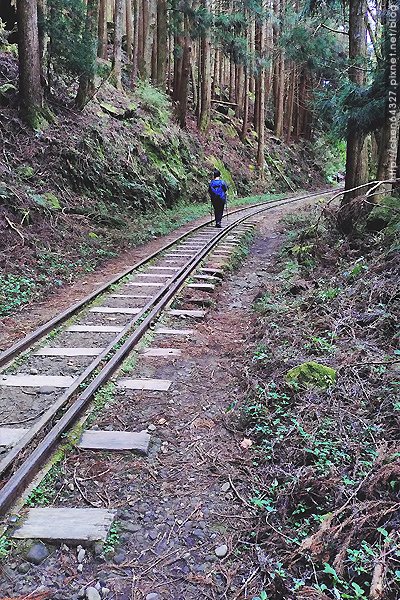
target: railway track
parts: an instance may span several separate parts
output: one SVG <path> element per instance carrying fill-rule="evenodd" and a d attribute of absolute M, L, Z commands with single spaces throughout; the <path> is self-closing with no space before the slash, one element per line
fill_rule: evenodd
<path fill-rule="evenodd" d="M 332 191 L 324 191 L 239 209 L 230 215 L 230 223 L 222 230 L 216 230 L 207 224 L 193 228 L 109 282 L 14 345 L 0 355 L 0 406 L 1 410 L 0 443 L 4 450 L 0 462 L 0 513 L 3 517 L 3 524 L 8 524 L 7 513 L 54 452 L 67 432 L 71 431 L 88 408 L 96 393 L 116 374 L 123 363 L 150 330 L 154 333 L 156 339 L 173 340 L 190 333 L 191 329 L 181 329 L 175 325 L 167 327 L 158 324 L 162 314 L 176 322 L 183 317 L 185 321 L 204 317 L 205 298 L 219 282 L 221 277 L 220 264 L 230 256 L 240 242 L 240 236 L 253 226 L 248 220 L 257 217 L 270 209 L 309 198 L 327 195 Z M 166 390 L 172 382 L 147 378 L 135 380 L 120 378 L 117 384 L 130 390 Z M 179 310 L 171 307 L 183 289 L 202 296 L 195 300 L 195 308 Z M 131 436 L 132 449 L 146 452 L 151 436 L 142 432 Z M 161 345 L 144 351 L 147 356 L 175 356 L 178 350 Z"/>

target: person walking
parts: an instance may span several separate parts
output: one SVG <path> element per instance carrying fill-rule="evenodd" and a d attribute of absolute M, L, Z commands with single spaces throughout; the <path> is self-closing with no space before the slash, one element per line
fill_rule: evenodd
<path fill-rule="evenodd" d="M 218 169 L 214 169 L 213 174 L 213 178 L 209 184 L 208 191 L 214 211 L 215 219 L 215 225 L 217 228 L 221 228 L 221 224 L 223 213 L 227 198 L 228 184 L 221 178 L 221 174 Z"/>

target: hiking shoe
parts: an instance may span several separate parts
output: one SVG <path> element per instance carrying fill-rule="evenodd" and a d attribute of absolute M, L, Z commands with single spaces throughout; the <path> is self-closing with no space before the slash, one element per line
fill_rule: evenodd
<path fill-rule="evenodd" d="M 221 228 L 221 226 L 222 228 L 221 223 L 216 223 L 216 228 Z"/>

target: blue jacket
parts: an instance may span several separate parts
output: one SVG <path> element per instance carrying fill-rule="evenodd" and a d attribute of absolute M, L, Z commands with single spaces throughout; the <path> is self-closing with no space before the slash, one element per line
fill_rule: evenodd
<path fill-rule="evenodd" d="M 228 190 L 228 186 L 225 181 L 219 178 L 216 178 L 211 181 L 208 188 L 208 192 L 212 201 L 222 200 L 224 203 L 226 200 L 226 195 Z"/>

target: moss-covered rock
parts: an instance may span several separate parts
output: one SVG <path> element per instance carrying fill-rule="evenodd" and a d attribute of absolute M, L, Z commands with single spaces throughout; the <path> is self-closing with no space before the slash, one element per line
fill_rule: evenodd
<path fill-rule="evenodd" d="M 334 369 L 325 365 L 313 361 L 309 361 L 289 370 L 286 375 L 286 382 L 290 385 L 296 384 L 308 387 L 316 387 L 322 389 L 327 389 L 335 383 L 337 375 Z"/>
<path fill-rule="evenodd" d="M 375 232 L 380 231 L 394 224 L 399 221 L 400 202 L 400 198 L 395 196 L 386 196 L 372 209 L 367 218 L 367 230 Z"/>

